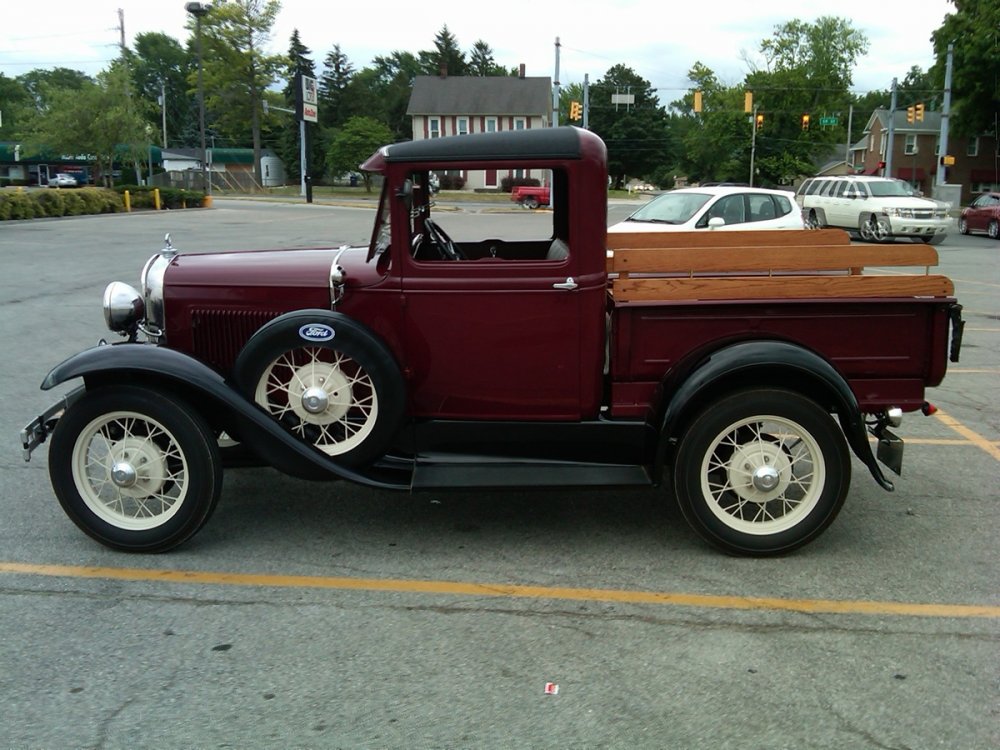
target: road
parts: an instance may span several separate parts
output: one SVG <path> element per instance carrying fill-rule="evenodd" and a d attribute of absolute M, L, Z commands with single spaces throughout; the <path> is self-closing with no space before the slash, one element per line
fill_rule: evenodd
<path fill-rule="evenodd" d="M 983 237 L 950 237 L 939 249 L 942 272 L 953 277 L 968 323 L 962 359 L 928 398 L 942 408 L 938 417 L 907 416 L 899 432 L 907 441 L 904 473 L 893 495 L 879 490 L 858 461 L 845 509 L 823 537 L 792 556 L 763 560 L 727 558 L 697 541 L 663 491 L 389 493 L 337 483 L 307 483 L 261 469 L 228 472 L 220 506 L 210 524 L 183 548 L 161 556 L 129 556 L 104 549 L 79 532 L 60 511 L 48 482 L 45 446 L 25 465 L 15 438 L 20 427 L 53 399 L 37 387 L 49 367 L 105 335 L 100 295 L 109 280 L 134 282 L 168 230 L 181 252 L 368 242 L 372 209 L 218 201 L 214 209 L 0 224 L 1 422 L 8 448 L 0 460 L 0 633 L 0 747 L 627 748 L 994 748 L 1000 745 L 1000 566 L 995 539 L 1000 520 L 1000 302 L 999 244 Z M 442 222 L 456 239 L 474 227 L 499 236 L 539 231 L 547 220 L 545 213 L 454 206 Z M 632 207 L 615 203 L 609 221 L 622 219 Z"/>

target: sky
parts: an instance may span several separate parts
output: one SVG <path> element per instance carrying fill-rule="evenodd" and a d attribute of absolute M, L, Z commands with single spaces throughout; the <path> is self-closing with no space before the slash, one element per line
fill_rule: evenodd
<path fill-rule="evenodd" d="M 854 69 L 853 88 L 856 92 L 888 89 L 894 76 L 901 81 L 914 64 L 927 71 L 934 61 L 930 35 L 955 8 L 949 0 L 795 0 L 791 2 L 716 0 L 709 4 L 663 0 L 546 0 L 530 3 L 507 0 L 438 0 L 432 3 L 394 0 L 284 0 L 270 41 L 273 52 L 286 52 L 292 31 L 297 28 L 321 74 L 323 57 L 338 43 L 357 71 L 370 64 L 373 57 L 397 50 L 412 52 L 433 48 L 434 37 L 445 23 L 466 54 L 480 38 L 492 47 L 496 62 L 508 68 L 525 63 L 527 75 L 555 77 L 556 39 L 560 39 L 558 80 L 564 85 L 599 80 L 615 63 L 627 65 L 656 88 L 662 105 L 679 98 L 689 89 L 686 74 L 697 60 L 711 68 L 724 85 L 737 85 L 750 70 L 747 58 L 759 69 L 766 67 L 758 46 L 779 25 L 796 18 L 809 23 L 826 14 L 845 18 L 867 35 L 871 48 Z M 123 11 L 126 44 L 131 46 L 136 33 L 155 31 L 186 40 L 184 0 L 0 0 L 0 71 L 11 78 L 37 68 L 68 67 L 94 75 L 114 59 L 120 39 L 119 8 Z"/>

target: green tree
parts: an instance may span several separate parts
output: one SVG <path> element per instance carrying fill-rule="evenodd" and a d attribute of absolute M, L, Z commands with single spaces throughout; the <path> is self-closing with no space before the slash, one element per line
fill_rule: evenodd
<path fill-rule="evenodd" d="M 239 143 L 248 133 L 253 142 L 254 160 L 254 176 L 259 185 L 262 181 L 260 160 L 262 145 L 262 109 L 263 93 L 274 81 L 288 61 L 282 56 L 265 53 L 280 6 L 279 0 L 219 0 L 202 20 L 204 87 L 206 104 L 218 129 Z M 188 79 L 193 88 L 197 84 L 197 74 L 193 73 Z M 188 27 L 194 36 L 196 22 L 189 18 Z"/>
<path fill-rule="evenodd" d="M 712 69 L 697 61 L 687 74 L 693 89 L 680 100 L 672 103 L 672 108 L 679 114 L 672 121 L 673 131 L 681 146 L 677 158 L 678 170 L 694 182 L 711 181 L 746 181 L 749 173 L 749 157 L 751 132 L 748 116 L 744 111 L 744 86 L 727 86 L 721 83 Z M 701 91 L 702 109 L 700 113 L 694 113 L 693 91 Z"/>
<path fill-rule="evenodd" d="M 319 117 L 321 125 L 325 128 L 335 127 L 345 122 L 348 116 L 346 99 L 348 87 L 355 72 L 354 67 L 346 55 L 342 51 L 339 44 L 335 44 L 324 60 L 324 71 L 320 80 L 319 89 Z"/>
<path fill-rule="evenodd" d="M 372 67 L 366 67 L 352 77 L 347 89 L 345 110 L 353 117 L 360 116 L 370 117 L 387 125 L 393 133 L 392 141 L 406 140 L 412 137 L 412 124 L 406 113 L 416 76 L 422 74 L 418 58 L 407 52 L 394 51 L 390 55 L 375 57 Z"/>
<path fill-rule="evenodd" d="M 49 105 L 45 118 L 40 118 L 26 145 L 30 152 L 54 151 L 64 153 L 93 153 L 97 179 L 110 179 L 116 158 L 132 164 L 140 164 L 145 160 L 152 137 L 142 106 L 142 100 L 134 90 L 131 73 L 126 60 L 118 60 L 98 76 L 96 82 L 85 83 L 81 88 L 48 89 L 47 94 Z"/>
<path fill-rule="evenodd" d="M 420 52 L 419 57 L 424 74 L 429 75 L 438 75 L 443 68 L 449 76 L 463 76 L 467 74 L 468 64 L 456 38 L 449 30 L 445 23 L 437 34 L 434 41 L 434 50 Z"/>
<path fill-rule="evenodd" d="M 932 35 L 936 60 L 931 72 L 936 84 L 943 86 L 948 46 L 953 43 L 952 105 L 953 125 L 956 134 L 967 137 L 992 132 L 997 135 L 997 119 L 1000 115 L 1000 5 L 994 0 L 952 0 L 956 11 L 946 15 L 942 24 Z"/>
<path fill-rule="evenodd" d="M 495 62 L 493 50 L 484 40 L 480 39 L 473 43 L 467 68 L 466 75 L 482 77 L 493 76 L 508 76 L 508 70 Z"/>
<path fill-rule="evenodd" d="M 603 138 L 608 148 L 609 172 L 616 188 L 621 188 L 628 177 L 645 177 L 670 160 L 671 138 L 668 125 L 668 118 L 649 82 L 642 78 L 627 66 L 619 64 L 609 69 L 604 77 L 591 86 L 589 123 L 591 129 Z M 630 93 L 635 97 L 633 105 L 612 105 L 612 95 Z"/>
<path fill-rule="evenodd" d="M 197 104 L 188 89 L 187 81 L 195 65 L 195 61 L 176 39 L 160 32 L 144 32 L 136 35 L 134 52 L 130 53 L 131 68 L 137 92 L 149 103 L 149 110 L 157 114 L 151 123 L 157 131 L 163 130 L 160 103 L 161 90 L 166 96 L 166 127 L 168 141 L 193 147 L 198 140 L 190 140 L 192 133 L 197 134 L 196 128 L 191 128 L 197 117 Z"/>
<path fill-rule="evenodd" d="M 9 78 L 0 72 L 0 112 L 2 112 L 2 127 L 0 127 L 0 140 L 14 141 L 22 139 L 29 124 L 34 109 L 32 99 L 29 93 L 19 80 Z"/>
<path fill-rule="evenodd" d="M 63 67 L 58 67 L 51 69 L 34 69 L 25 74 L 18 76 L 17 80 L 26 90 L 33 101 L 36 110 L 43 113 L 49 108 L 49 92 L 69 90 L 81 90 L 88 84 L 94 83 L 94 79 L 81 72 Z"/>
<path fill-rule="evenodd" d="M 392 131 L 382 123 L 370 117 L 353 117 L 333 135 L 327 150 L 327 165 L 332 176 L 355 170 L 380 147 L 390 142 L 393 135 Z M 361 172 L 367 193 L 371 191 L 371 173 Z"/>

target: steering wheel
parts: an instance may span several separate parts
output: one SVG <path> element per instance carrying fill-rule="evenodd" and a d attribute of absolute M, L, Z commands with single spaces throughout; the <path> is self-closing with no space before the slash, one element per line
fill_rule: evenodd
<path fill-rule="evenodd" d="M 454 242 L 443 229 L 430 219 L 424 220 L 424 226 L 429 236 L 437 246 L 443 259 L 450 260 L 463 260 L 466 258 Z"/>

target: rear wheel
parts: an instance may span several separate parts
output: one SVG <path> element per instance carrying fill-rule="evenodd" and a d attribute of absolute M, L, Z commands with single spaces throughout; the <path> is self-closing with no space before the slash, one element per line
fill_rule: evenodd
<path fill-rule="evenodd" d="M 746 390 L 728 396 L 702 410 L 682 437 L 674 468 L 674 487 L 682 514 L 704 539 L 731 554 L 768 555 L 786 553 L 816 538 L 833 521 L 842 506 L 850 483 L 850 463 L 845 438 L 834 420 L 814 402 L 794 392 L 778 390 Z"/>
<path fill-rule="evenodd" d="M 528 196 L 523 199 L 522 203 L 525 208 L 532 209 L 537 209 L 539 206 L 539 202 L 537 197 L 533 196 Z"/>
<path fill-rule="evenodd" d="M 809 229 L 818 229 L 822 227 L 821 223 L 815 211 L 814 210 L 810 210 L 806 218 L 806 227 Z"/>
<path fill-rule="evenodd" d="M 142 387 L 124 386 L 89 392 L 60 419 L 53 434 L 49 457 L 49 469 L 53 488 L 65 512 L 87 535 L 114 549 L 136 552 L 164 552 L 186 541 L 208 520 L 218 501 L 223 479 L 215 435 L 202 418 L 182 400 Z"/>

